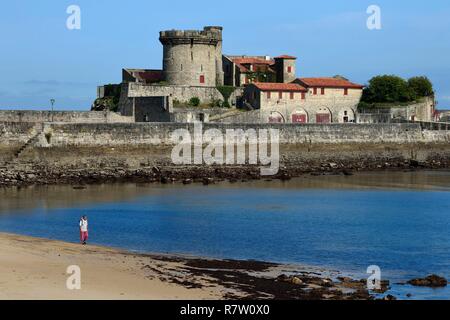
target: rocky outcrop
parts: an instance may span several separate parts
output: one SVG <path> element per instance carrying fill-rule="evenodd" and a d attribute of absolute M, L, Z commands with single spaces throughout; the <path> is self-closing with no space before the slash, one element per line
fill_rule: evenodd
<path fill-rule="evenodd" d="M 443 287 L 447 286 L 447 280 L 443 277 L 436 275 L 433 274 L 428 276 L 424 278 L 419 278 L 413 279 L 407 282 L 409 284 L 414 286 L 433 287 Z"/>

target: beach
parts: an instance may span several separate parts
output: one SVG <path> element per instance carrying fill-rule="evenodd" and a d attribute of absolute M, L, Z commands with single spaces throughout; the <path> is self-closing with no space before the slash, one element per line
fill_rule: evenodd
<path fill-rule="evenodd" d="M 202 289 L 188 289 L 182 286 L 161 281 L 156 277 L 149 277 L 142 265 L 152 262 L 146 261 L 143 256 L 139 256 L 108 248 L 67 243 L 7 234 L 0 234 L 0 299 L 76 299 L 213 299 L 222 297 L 220 292 L 214 288 Z M 67 267 L 72 265 L 78 265 L 81 269 L 81 290 L 68 290 L 66 286 L 66 280 L 71 275 L 66 273 Z M 163 268 L 176 268 L 177 264 L 173 262 L 165 262 Z"/>
<path fill-rule="evenodd" d="M 322 273 L 305 268 L 301 271 L 298 266 L 281 265 L 255 261 L 217 260 L 171 255 L 139 254 L 111 248 L 70 243 L 3 233 L 0 233 L 0 300 L 31 300 L 109 300 L 114 299 L 163 300 L 250 299 L 372 299 L 361 281 L 345 278 L 335 281 L 329 278 L 330 273 Z M 65 283 L 71 275 L 66 272 L 68 267 L 74 265 L 79 266 L 81 271 L 81 290 L 68 290 Z"/>

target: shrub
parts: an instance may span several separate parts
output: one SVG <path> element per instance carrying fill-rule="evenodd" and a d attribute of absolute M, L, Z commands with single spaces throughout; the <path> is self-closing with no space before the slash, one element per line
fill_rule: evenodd
<path fill-rule="evenodd" d="M 189 105 L 196 107 L 199 106 L 201 101 L 200 100 L 198 97 L 192 97 L 189 101 Z"/>

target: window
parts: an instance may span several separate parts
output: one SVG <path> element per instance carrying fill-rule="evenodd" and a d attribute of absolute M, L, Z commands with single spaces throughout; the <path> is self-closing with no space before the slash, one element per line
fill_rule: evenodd
<path fill-rule="evenodd" d="M 290 73 L 292 72 L 292 67 L 290 66 L 287 67 L 287 72 Z"/>
<path fill-rule="evenodd" d="M 325 88 L 321 88 L 321 95 L 325 95 Z"/>
<path fill-rule="evenodd" d="M 348 95 L 348 88 L 344 88 L 344 95 Z"/>
<path fill-rule="evenodd" d="M 317 95 L 317 88 L 313 88 L 313 94 L 316 95 Z"/>
<path fill-rule="evenodd" d="M 306 95 L 303 91 L 301 94 L 301 99 L 304 100 L 305 100 L 306 96 Z"/>
<path fill-rule="evenodd" d="M 200 75 L 200 83 L 203 84 L 205 83 L 205 76 L 204 75 Z"/>
<path fill-rule="evenodd" d="M 290 92 L 290 98 L 291 100 L 294 99 L 294 92 Z"/>
<path fill-rule="evenodd" d="M 271 97 L 271 93 L 269 90 L 267 93 L 267 99 L 270 99 Z"/>
<path fill-rule="evenodd" d="M 283 97 L 283 93 L 280 91 L 278 94 L 279 99 L 282 99 Z"/>

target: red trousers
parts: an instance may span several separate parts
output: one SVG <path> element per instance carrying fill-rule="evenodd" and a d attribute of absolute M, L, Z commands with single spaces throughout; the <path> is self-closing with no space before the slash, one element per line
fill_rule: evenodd
<path fill-rule="evenodd" d="M 80 241 L 82 242 L 86 242 L 88 239 L 88 233 L 87 231 L 83 232 L 85 231 L 80 231 Z"/>

